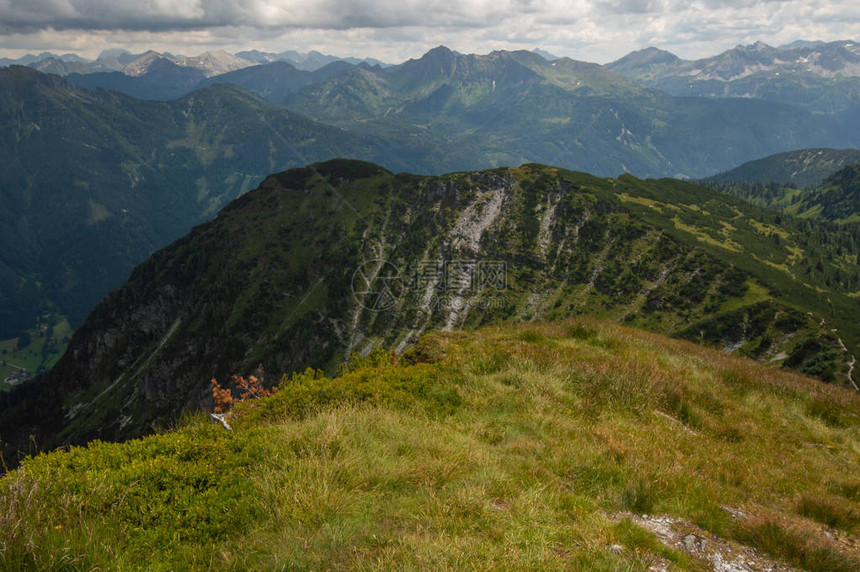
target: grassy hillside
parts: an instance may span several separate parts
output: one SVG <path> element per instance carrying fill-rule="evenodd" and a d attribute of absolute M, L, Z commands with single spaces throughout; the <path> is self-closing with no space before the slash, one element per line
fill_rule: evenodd
<path fill-rule="evenodd" d="M 240 403 L 228 416 L 231 432 L 201 415 L 188 417 L 173 430 L 123 444 L 96 443 L 32 458 L 0 480 L 0 568 L 7 570 L 111 569 L 122 570 L 395 570 L 785 570 L 774 563 L 815 571 L 856 571 L 860 566 L 860 471 L 860 396 L 843 389 L 679 341 L 592 321 L 569 321 L 428 335 L 400 360 L 380 351 L 354 361 L 335 379 L 312 371 L 282 379 L 274 397 Z"/>

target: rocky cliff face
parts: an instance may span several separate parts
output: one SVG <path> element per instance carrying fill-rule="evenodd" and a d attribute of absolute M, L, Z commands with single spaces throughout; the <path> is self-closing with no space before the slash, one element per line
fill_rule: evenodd
<path fill-rule="evenodd" d="M 689 338 L 772 360 L 783 360 L 800 337 L 817 335 L 818 321 L 784 305 L 766 286 L 767 275 L 758 276 L 731 263 L 743 240 L 753 244 L 750 207 L 702 188 L 677 182 L 643 182 L 628 176 L 615 181 L 536 165 L 433 177 L 399 176 L 367 163 L 337 160 L 271 176 L 258 188 L 230 204 L 219 216 L 158 253 L 136 269 L 127 283 L 99 305 L 73 339 L 69 351 L 53 371 L 29 389 L 30 398 L 9 404 L 3 433 L 34 431 L 48 444 L 134 437 L 173 419 L 184 410 L 211 406 L 210 378 L 227 383 L 231 374 L 245 374 L 262 365 L 273 382 L 283 373 L 313 367 L 333 371 L 353 352 L 365 353 L 377 345 L 402 351 L 432 329 L 452 330 L 502 322 L 543 320 L 583 313 Z M 784 318 L 750 327 L 743 309 L 768 300 Z M 674 205 L 653 200 L 658 188 L 674 196 Z M 727 203 L 733 222 L 721 221 L 717 207 Z M 713 209 L 699 228 L 691 226 L 704 209 Z M 833 365 L 838 371 L 849 358 L 847 351 Z"/>

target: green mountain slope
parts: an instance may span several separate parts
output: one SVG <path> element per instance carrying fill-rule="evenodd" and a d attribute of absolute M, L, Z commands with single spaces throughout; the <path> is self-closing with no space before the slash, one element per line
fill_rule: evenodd
<path fill-rule="evenodd" d="M 778 154 L 752 161 L 708 178 L 708 181 L 726 184 L 733 183 L 778 183 L 789 184 L 800 189 L 816 184 L 820 184 L 829 176 L 846 166 L 860 162 L 860 149 L 803 149 Z"/>
<path fill-rule="evenodd" d="M 790 183 L 730 182 L 722 182 L 719 177 L 703 181 L 709 186 L 766 208 L 781 211 L 800 218 L 830 222 L 843 226 L 839 229 L 831 229 L 831 233 L 840 234 L 848 238 L 844 245 L 852 252 L 856 252 L 857 236 L 859 230 L 855 223 L 860 222 L 860 161 L 847 165 L 829 175 L 821 183 L 803 188 Z M 851 158 L 850 154 L 846 153 L 846 158 Z"/>
<path fill-rule="evenodd" d="M 821 184 L 809 189 L 795 202 L 786 211 L 805 217 L 818 217 L 827 220 L 840 223 L 855 223 L 860 222 L 860 161 L 841 169 L 829 177 Z"/>
<path fill-rule="evenodd" d="M 230 86 L 215 86 L 169 103 L 145 102 L 103 91 L 92 92 L 72 87 L 58 78 L 17 66 L 0 70 L 0 245 L 0 341 L 35 325 L 37 317 L 52 311 L 68 316 L 76 328 L 95 304 L 153 251 L 186 233 L 191 227 L 214 215 L 223 205 L 258 183 L 266 174 L 288 167 L 345 154 L 386 162 L 391 156 L 384 144 L 351 135 L 273 106 L 252 94 Z"/>
<path fill-rule="evenodd" d="M 398 150 L 420 171 L 433 173 L 536 162 L 611 176 L 627 171 L 642 176 L 706 176 L 761 156 L 793 148 L 820 146 L 851 147 L 856 139 L 857 120 L 817 114 L 785 104 L 738 98 L 719 100 L 671 96 L 615 74 L 604 67 L 563 58 L 551 62 L 531 52 L 494 52 L 485 56 L 460 55 L 440 46 L 418 59 L 387 68 L 359 68 L 305 88 L 287 97 L 287 107 L 320 120 L 353 130 L 372 133 L 396 143 Z"/>
<path fill-rule="evenodd" d="M 351 352 L 365 353 L 379 346 L 403 351 L 427 332 L 586 314 L 686 337 L 779 364 L 784 363 L 839 383 L 850 383 L 847 376 L 860 336 L 855 320 L 859 300 L 845 295 L 859 287 L 854 258 L 827 258 L 824 246 L 837 239 L 823 231 L 816 242 L 793 219 L 778 227 L 774 215 L 711 190 L 674 180 L 642 181 L 629 175 L 613 180 L 536 165 L 433 177 L 395 175 L 373 164 L 338 160 L 277 174 L 221 211 L 218 217 L 156 254 L 134 271 L 127 283 L 96 308 L 73 339 L 68 352 L 50 374 L 5 398 L 0 430 L 6 442 L 35 433 L 43 444 L 134 437 L 211 402 L 208 380 L 251 371 L 262 363 L 267 371 L 294 371 L 310 366 L 333 372 Z"/>
<path fill-rule="evenodd" d="M 99 443 L 29 459 L 21 468 L 0 478 L 0 524 L 4 532 L 0 565 L 4 569 L 220 570 L 327 569 L 396 570 L 786 570 L 845 572 L 858 570 L 860 395 L 676 340 L 586 321 L 563 322 L 430 335 L 399 361 L 377 352 L 334 380 L 310 372 L 283 379 L 274 397 L 242 403 L 228 417 L 232 432 L 200 416 L 184 421 L 177 430 L 122 444 Z"/>

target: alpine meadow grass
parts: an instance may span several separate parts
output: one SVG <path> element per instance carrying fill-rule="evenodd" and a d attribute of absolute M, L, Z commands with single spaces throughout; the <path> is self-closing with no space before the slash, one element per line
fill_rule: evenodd
<path fill-rule="evenodd" d="M 706 555 L 667 543 L 641 524 L 643 515 L 657 515 L 714 539 L 712 546 L 752 546 L 769 558 L 810 570 L 858 570 L 858 461 L 860 457 L 860 396 L 845 389 L 676 340 L 585 319 L 427 335 L 415 349 L 399 356 L 380 351 L 351 363 L 334 379 L 312 370 L 283 378 L 274 395 L 235 403 L 229 417 L 231 432 L 201 414 L 189 417 L 172 431 L 120 444 L 99 443 L 31 458 L 0 480 L 0 567 L 4 570 L 331 570 L 644 570 L 661 563 L 671 570 L 709 570 Z"/>

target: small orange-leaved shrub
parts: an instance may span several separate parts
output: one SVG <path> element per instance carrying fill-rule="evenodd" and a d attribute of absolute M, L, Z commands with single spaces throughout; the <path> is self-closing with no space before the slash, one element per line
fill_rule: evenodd
<path fill-rule="evenodd" d="M 238 396 L 234 396 L 232 390 L 228 388 L 222 388 L 216 378 L 211 379 L 213 397 L 215 404 L 214 411 L 217 413 L 224 413 L 230 410 L 234 404 L 245 401 L 249 399 L 256 399 L 269 396 L 276 392 L 277 388 L 266 389 L 262 383 L 265 377 L 262 368 L 258 368 L 255 375 L 251 375 L 247 377 L 235 375 L 232 376 L 233 384 L 238 392 Z"/>

